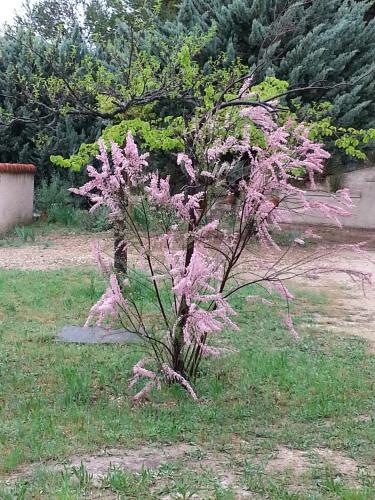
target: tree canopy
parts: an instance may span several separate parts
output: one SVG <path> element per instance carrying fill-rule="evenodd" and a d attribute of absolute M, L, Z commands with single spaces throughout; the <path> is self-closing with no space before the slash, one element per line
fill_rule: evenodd
<path fill-rule="evenodd" d="M 210 102 L 215 95 L 225 91 L 223 84 L 228 78 L 251 73 L 254 86 L 267 79 L 274 96 L 281 84 L 284 106 L 291 115 L 315 124 L 313 132 L 316 140 L 324 140 L 331 151 L 338 149 L 361 160 L 371 144 L 375 122 L 374 85 L 375 20 L 370 15 L 371 2 L 333 1 L 263 0 L 185 0 L 179 2 L 164 0 L 104 0 L 72 1 L 37 0 L 26 3 L 24 10 L 0 37 L 0 153 L 2 161 L 31 161 L 37 163 L 42 174 L 51 169 L 50 155 L 57 164 L 78 170 L 93 155 L 93 145 L 99 136 L 115 138 L 120 144 L 130 123 L 141 140 L 165 162 L 165 151 L 171 152 L 179 141 L 182 120 L 193 119 L 196 110 Z"/>

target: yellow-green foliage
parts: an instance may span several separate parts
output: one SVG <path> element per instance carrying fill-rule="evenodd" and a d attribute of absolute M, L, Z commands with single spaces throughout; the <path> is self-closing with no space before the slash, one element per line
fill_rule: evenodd
<path fill-rule="evenodd" d="M 251 90 L 254 94 L 255 97 L 259 100 L 266 100 L 271 99 L 278 95 L 283 93 L 288 90 L 289 85 L 287 81 L 277 79 L 276 77 L 268 76 L 263 82 L 259 84 L 252 87 Z"/>
<path fill-rule="evenodd" d="M 372 140 L 375 140 L 375 129 L 361 129 L 337 127 L 332 123 L 332 118 L 328 115 L 332 106 L 328 101 L 320 104 L 314 104 L 309 111 L 309 123 L 311 123 L 310 132 L 311 139 L 317 141 L 326 142 L 327 138 L 332 140 L 337 148 L 349 156 L 362 160 L 366 159 L 366 155 L 361 148 L 367 144 Z"/>
<path fill-rule="evenodd" d="M 180 131 L 182 126 L 182 120 L 178 118 L 174 119 L 170 118 L 169 122 L 165 128 L 159 128 L 139 118 L 128 120 L 123 120 L 118 124 L 110 126 L 103 130 L 101 137 L 108 149 L 112 141 L 122 146 L 129 130 L 139 139 L 142 147 L 148 150 L 159 150 L 166 151 L 181 150 L 183 147 Z M 81 144 L 78 152 L 65 160 L 62 156 L 51 156 L 51 162 L 60 167 L 69 168 L 75 171 L 79 171 L 89 163 L 98 153 L 98 143 Z"/>
<path fill-rule="evenodd" d="M 174 74 L 175 82 L 170 84 L 170 97 L 176 97 L 181 90 L 189 88 L 198 103 L 195 115 L 188 124 L 188 128 L 195 126 L 196 121 L 208 110 L 212 109 L 222 94 L 226 102 L 236 98 L 242 81 L 233 89 L 226 91 L 227 83 L 239 79 L 248 69 L 238 60 L 230 68 L 223 67 L 223 60 L 211 61 L 211 70 L 205 73 L 201 71 L 198 64 L 194 59 L 210 35 L 206 35 L 204 39 L 197 40 L 189 35 L 176 53 L 178 74 Z M 102 131 L 101 138 L 109 149 L 111 140 L 121 146 L 129 129 L 136 136 L 143 150 L 178 151 L 184 148 L 183 136 L 186 125 L 181 117 L 166 117 L 161 119 L 156 116 L 154 102 L 131 108 L 129 113 L 132 117 L 128 119 L 121 119 L 121 115 L 114 116 L 114 120 L 121 120 L 116 124 L 110 125 Z M 362 147 L 375 138 L 375 129 L 363 130 L 335 127 L 330 116 L 331 103 L 326 102 L 312 105 L 305 114 L 307 122 L 310 126 L 310 138 L 315 141 L 326 142 L 333 142 L 336 147 L 350 156 L 362 159 L 366 157 Z M 150 57 L 146 58 L 144 53 L 139 53 L 129 77 L 129 85 L 118 86 L 118 90 L 125 98 L 142 93 L 145 79 L 149 89 L 156 88 L 158 83 L 154 76 L 156 72 L 161 70 L 160 63 L 156 58 Z M 81 144 L 77 153 L 66 159 L 61 156 L 51 156 L 51 162 L 58 166 L 78 171 L 88 164 L 98 152 L 98 143 Z M 288 82 L 269 76 L 261 83 L 251 87 L 252 100 L 270 101 L 288 90 Z M 229 120 L 242 130 L 242 120 L 239 114 L 239 108 L 234 107 L 221 110 L 222 120 L 218 120 L 215 132 L 217 139 L 231 132 L 225 129 L 226 116 L 236 114 L 236 120 Z M 82 83 L 84 87 L 92 92 L 99 83 L 101 87 L 113 84 L 112 77 L 100 66 L 96 73 L 96 82 L 88 76 Z M 98 107 L 102 112 L 110 112 L 116 109 L 115 99 L 99 92 L 96 95 Z M 297 123 L 297 113 L 288 110 L 281 96 L 281 110 L 278 115 L 281 123 L 290 118 Z M 253 143 L 265 147 L 264 138 L 259 129 L 254 126 L 249 131 Z M 61 89 L 55 80 L 50 82 L 51 93 Z M 298 113 L 299 105 L 296 100 L 293 104 Z"/>

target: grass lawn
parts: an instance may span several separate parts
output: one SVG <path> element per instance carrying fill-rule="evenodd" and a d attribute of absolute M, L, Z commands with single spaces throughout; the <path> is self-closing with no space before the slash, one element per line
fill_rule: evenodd
<path fill-rule="evenodd" d="M 200 401 L 197 405 L 177 385 L 152 394 L 152 402 L 133 408 L 127 383 L 133 364 L 141 357 L 140 346 L 84 346 L 57 344 L 54 340 L 57 329 L 65 324 L 82 324 L 90 306 L 100 295 L 104 287 L 103 279 L 90 269 L 41 272 L 0 271 L 0 480 L 0 499 L 42 498 L 51 499 L 110 498 L 189 498 L 196 492 L 196 498 L 241 499 L 248 490 L 256 498 L 289 499 L 320 498 L 375 499 L 375 419 L 374 415 L 375 357 L 368 354 L 366 342 L 358 338 L 341 338 L 302 327 L 302 339 L 296 343 L 284 329 L 275 309 L 238 300 L 241 330 L 228 338 L 227 343 L 236 349 L 225 357 L 208 362 L 203 367 L 204 374 L 195 385 Z M 57 471 L 45 467 L 51 461 L 63 462 L 71 456 L 97 452 L 105 447 L 131 449 L 147 446 L 178 445 L 189 444 L 192 451 L 172 462 L 162 463 L 155 469 L 133 474 L 113 467 L 98 485 L 83 466 Z M 307 464 L 298 476 L 292 469 L 266 466 L 284 449 L 298 450 Z M 323 310 L 325 299 L 304 294 L 296 306 L 300 324 L 308 322 L 313 312 Z M 319 450 L 332 450 L 333 456 L 344 457 L 358 465 L 356 476 L 349 478 L 328 461 L 319 459 Z M 212 457 L 225 458 L 224 470 L 235 478 L 234 484 L 224 484 Z M 35 463 L 39 464 L 16 480 L 7 483 L 12 472 Z"/>

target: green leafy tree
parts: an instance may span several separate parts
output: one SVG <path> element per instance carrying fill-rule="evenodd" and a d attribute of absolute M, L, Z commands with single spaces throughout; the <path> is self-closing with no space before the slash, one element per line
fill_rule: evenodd
<path fill-rule="evenodd" d="M 2 161 L 33 161 L 39 165 L 38 174 L 47 170 L 50 156 L 59 153 L 66 157 L 78 150 L 80 144 L 93 141 L 103 127 L 118 123 L 125 119 L 142 121 L 140 127 L 152 143 L 149 124 L 156 121 L 159 114 L 166 116 L 166 109 L 173 106 L 176 114 L 194 109 L 196 105 L 193 88 L 199 66 L 190 59 L 190 53 L 194 54 L 202 42 L 192 37 L 173 38 L 167 44 L 156 30 L 161 4 L 152 2 L 155 6 L 147 18 L 142 9 L 129 11 L 127 22 L 120 23 L 114 33 L 113 37 L 88 37 L 84 28 L 76 23 L 73 27 L 65 26 L 46 33 L 44 28 L 50 24 L 50 12 L 46 11 L 45 19 L 36 18 L 35 27 L 9 27 L 0 40 L 0 50 L 2 54 L 0 65 L 0 133 L 3 139 Z M 68 0 L 60 6 L 67 13 L 72 5 Z M 171 148 L 164 140 L 163 147 Z M 40 8 L 36 13 L 44 14 Z M 44 5 L 42 0 L 36 6 Z M 104 4 L 109 8 L 109 1 Z"/>
<path fill-rule="evenodd" d="M 164 20 L 171 19 L 176 12 L 179 4 L 176 0 L 26 0 L 21 11 L 17 15 L 15 24 L 33 29 L 35 33 L 49 40 L 62 33 L 67 34 L 72 32 L 78 25 L 86 37 L 92 40 L 104 40 L 113 39 L 119 24 L 131 22 L 134 16 L 142 17 L 147 20 L 149 16 L 150 10 L 157 12 L 159 17 Z"/>
<path fill-rule="evenodd" d="M 75 27 L 80 24 L 80 17 L 84 4 L 84 0 L 26 0 L 23 4 L 22 11 L 18 13 L 14 24 L 19 27 L 24 27 L 31 28 L 39 35 L 46 39 L 50 39 L 60 33 L 69 33 L 73 31 Z"/>
<path fill-rule="evenodd" d="M 149 122 L 139 118 L 124 120 L 117 124 L 108 126 L 102 132 L 101 137 L 109 151 L 112 141 L 121 147 L 124 143 L 129 130 L 136 135 L 142 148 L 148 149 L 152 155 L 162 152 L 164 161 L 180 149 L 184 143 L 184 123 L 181 117 L 168 116 Z M 310 139 L 319 142 L 324 142 L 334 155 L 334 166 L 337 161 L 337 157 L 349 156 L 356 160 L 364 160 L 366 156 L 365 151 L 369 142 L 375 140 L 375 129 L 359 129 L 339 127 L 335 126 L 329 113 L 332 106 L 328 101 L 317 105 L 313 105 L 304 118 L 310 129 Z M 285 98 L 289 95 L 288 82 L 280 80 L 274 77 L 268 77 L 258 85 L 253 85 L 251 89 L 254 97 L 254 102 L 272 102 L 278 95 L 281 100 L 278 114 L 285 122 L 287 119 L 298 120 L 298 114 L 286 106 Z M 55 165 L 73 170 L 78 172 L 92 161 L 99 152 L 98 142 L 81 144 L 78 152 L 66 159 L 61 155 L 52 156 L 51 160 Z M 214 100 L 218 94 L 211 82 L 201 88 L 201 96 L 196 95 L 197 101 L 201 102 L 200 110 L 213 104 Z M 221 71 L 220 76 L 229 80 L 230 71 Z M 164 173 L 173 173 L 162 167 L 159 169 Z M 237 69 L 238 74 L 244 68 L 240 65 Z M 231 95 L 227 94 L 228 105 L 231 101 Z M 261 140 L 261 138 L 254 137 L 252 139 Z M 331 172 L 329 167 L 326 172 Z M 232 68 L 232 74 L 236 73 Z M 301 175 L 299 171 L 295 173 Z"/>

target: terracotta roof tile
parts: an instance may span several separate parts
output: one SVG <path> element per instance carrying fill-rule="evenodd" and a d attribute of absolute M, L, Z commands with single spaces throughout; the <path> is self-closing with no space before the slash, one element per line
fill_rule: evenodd
<path fill-rule="evenodd" d="M 18 174 L 25 173 L 34 173 L 36 172 L 36 168 L 34 165 L 30 164 L 7 163 L 6 163 L 0 163 L 0 173 L 20 173 Z"/>

